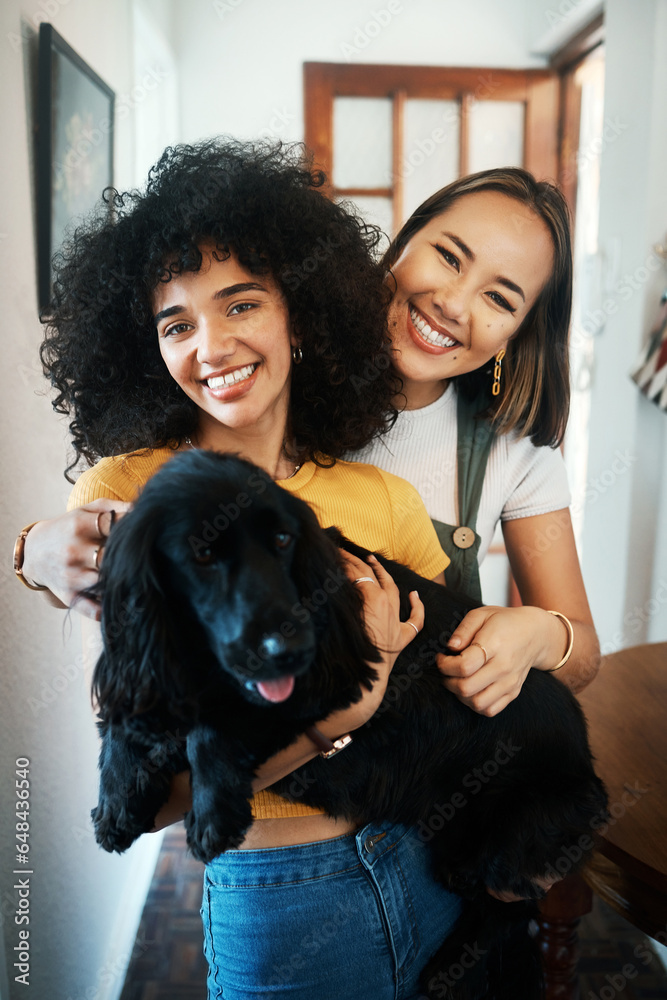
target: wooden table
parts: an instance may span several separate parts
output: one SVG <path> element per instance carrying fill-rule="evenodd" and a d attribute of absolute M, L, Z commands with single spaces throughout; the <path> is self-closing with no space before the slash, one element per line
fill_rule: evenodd
<path fill-rule="evenodd" d="M 598 678 L 578 696 L 588 718 L 591 747 L 596 760 L 596 770 L 608 789 L 611 820 L 607 828 L 601 830 L 601 845 L 581 875 L 570 877 L 555 885 L 541 905 L 540 938 L 547 985 L 546 1000 L 576 1000 L 579 996 L 576 973 L 577 947 L 576 930 L 580 917 L 591 910 L 593 890 L 638 929 L 667 944 L 667 642 L 629 648 L 605 657 Z"/>

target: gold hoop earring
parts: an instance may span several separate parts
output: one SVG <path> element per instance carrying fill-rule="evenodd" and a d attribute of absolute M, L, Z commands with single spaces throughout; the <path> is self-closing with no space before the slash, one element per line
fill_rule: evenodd
<path fill-rule="evenodd" d="M 502 370 L 502 361 L 505 355 L 505 349 L 501 349 L 497 354 L 495 358 L 495 362 L 492 389 L 492 395 L 497 397 L 500 393 L 500 386 Z"/>
<path fill-rule="evenodd" d="M 303 359 L 303 354 L 302 349 L 300 345 L 295 345 L 297 346 L 292 347 L 292 359 L 294 364 L 297 365 L 301 363 Z"/>

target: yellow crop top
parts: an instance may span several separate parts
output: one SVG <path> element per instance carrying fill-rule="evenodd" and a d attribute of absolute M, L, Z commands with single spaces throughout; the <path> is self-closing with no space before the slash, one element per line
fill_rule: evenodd
<path fill-rule="evenodd" d="M 411 484 L 374 466 L 339 460 L 332 468 L 323 468 L 307 461 L 293 477 L 277 484 L 309 503 L 323 527 L 334 525 L 356 543 L 407 565 L 424 577 L 434 579 L 450 562 L 440 547 L 436 534 L 420 496 Z M 70 495 L 68 509 L 87 504 L 102 497 L 134 502 L 143 486 L 175 452 L 171 447 L 102 459 L 79 477 Z M 319 814 L 324 812 L 301 803 L 291 803 L 267 789 L 256 794 L 251 802 L 254 819 L 281 818 Z"/>

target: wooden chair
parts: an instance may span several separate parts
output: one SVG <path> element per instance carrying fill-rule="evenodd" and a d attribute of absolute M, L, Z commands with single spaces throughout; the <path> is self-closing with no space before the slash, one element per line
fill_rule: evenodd
<path fill-rule="evenodd" d="M 667 642 L 629 648 L 605 657 L 597 680 L 578 696 L 588 718 L 591 746 L 597 762 L 596 769 L 609 791 L 611 822 L 600 830 L 601 845 L 581 875 L 569 876 L 553 887 L 541 905 L 539 937 L 546 977 L 546 1000 L 580 1000 L 576 971 L 578 953 L 576 929 L 581 916 L 591 910 L 593 892 L 648 936 L 667 944 Z M 564 872 L 568 866 L 565 858 L 560 860 Z"/>

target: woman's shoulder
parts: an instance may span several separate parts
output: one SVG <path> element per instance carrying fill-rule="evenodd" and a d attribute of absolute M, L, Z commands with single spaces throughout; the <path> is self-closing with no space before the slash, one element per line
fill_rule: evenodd
<path fill-rule="evenodd" d="M 502 491 L 502 519 L 507 520 L 544 513 L 569 506 L 571 499 L 566 468 L 560 448 L 533 444 L 529 437 L 521 436 L 514 430 L 500 437 L 490 457 L 488 474 Z"/>
<path fill-rule="evenodd" d="M 100 498 L 116 499 L 122 501 L 134 501 L 145 484 L 175 453 L 175 447 L 164 447 L 156 449 L 142 449 L 134 452 L 102 458 L 93 466 L 81 474 L 73 487 L 68 503 L 68 509 L 84 505 Z"/>
<path fill-rule="evenodd" d="M 562 463 L 562 453 L 559 447 L 553 447 L 549 445 L 535 445 L 530 436 L 523 433 L 518 429 L 514 429 L 502 434 L 498 434 L 494 443 L 494 449 L 502 453 L 504 461 L 512 465 L 529 465 L 545 463 L 558 464 Z"/>

